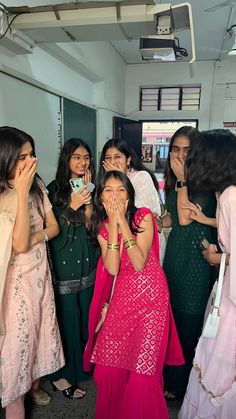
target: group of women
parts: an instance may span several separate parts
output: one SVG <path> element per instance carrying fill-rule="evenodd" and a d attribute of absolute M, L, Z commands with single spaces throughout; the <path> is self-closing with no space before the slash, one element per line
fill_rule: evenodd
<path fill-rule="evenodd" d="M 180 413 L 180 419 L 208 418 L 233 419 L 233 407 L 236 401 L 235 366 L 236 324 L 235 320 L 236 288 L 233 279 L 235 275 L 234 260 L 230 255 L 234 250 L 236 191 L 236 138 L 228 131 L 218 130 L 201 133 L 191 127 L 186 126 L 179 129 L 171 139 L 165 174 L 166 186 L 166 213 L 163 208 L 156 178 L 139 160 L 125 141 L 114 139 L 108 141 L 102 151 L 98 175 L 95 182 L 93 160 L 89 147 L 84 141 L 74 138 L 66 142 L 60 155 L 55 180 L 46 187 L 38 175 L 33 139 L 26 133 L 11 127 L 0 127 L 0 230 L 3 247 L 0 257 L 0 272 L 1 396 L 7 419 L 24 419 L 24 398 L 27 393 L 37 404 L 47 404 L 51 397 L 39 387 L 39 377 L 48 376 L 54 390 L 71 399 L 83 398 L 87 392 L 77 384 L 86 379 L 92 371 L 97 387 L 96 419 L 145 419 L 167 419 L 168 415 L 165 399 L 185 398 Z M 216 339 L 200 338 L 205 309 L 220 257 L 216 225 L 221 250 L 228 254 L 222 298 L 221 323 Z M 69 182 L 81 177 L 84 186 L 74 193 Z M 199 244 L 204 239 L 213 244 L 203 254 Z M 163 227 L 172 227 L 166 246 Z M 95 193 L 89 193 L 91 181 L 96 183 Z M 218 200 L 216 216 L 216 195 Z"/>

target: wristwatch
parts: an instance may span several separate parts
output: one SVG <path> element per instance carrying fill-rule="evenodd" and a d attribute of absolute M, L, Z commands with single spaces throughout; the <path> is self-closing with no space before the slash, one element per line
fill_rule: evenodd
<path fill-rule="evenodd" d="M 187 182 L 185 180 L 181 181 L 182 180 L 177 180 L 175 186 L 175 190 L 179 189 L 183 187 L 187 186 Z"/>

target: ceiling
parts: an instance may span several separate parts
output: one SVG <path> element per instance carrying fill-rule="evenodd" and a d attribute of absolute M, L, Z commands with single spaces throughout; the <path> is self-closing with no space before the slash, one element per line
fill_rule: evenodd
<path fill-rule="evenodd" d="M 62 42 L 77 42 L 92 41 L 94 42 L 105 41 L 109 42 L 116 52 L 121 56 L 125 63 L 130 64 L 136 64 L 143 63 L 139 51 L 139 41 L 140 33 L 146 35 L 152 31 L 150 22 L 143 22 L 138 25 L 138 29 L 134 29 L 134 23 L 130 22 L 125 25 L 119 26 L 105 24 L 103 20 L 99 18 L 99 12 L 101 5 L 108 7 L 117 3 L 135 5 L 138 11 L 139 4 L 160 5 L 168 2 L 164 0 L 137 0 L 117 1 L 105 0 L 92 2 L 84 0 L 75 1 L 67 0 L 7 0 L 3 1 L 5 6 L 14 8 L 18 7 L 27 6 L 31 8 L 42 6 L 55 6 L 46 8 L 48 15 L 53 12 L 48 10 L 60 10 L 60 7 L 69 8 L 72 4 L 74 17 L 79 12 L 93 6 L 98 8 L 96 25 L 83 26 L 83 32 L 81 32 L 81 26 L 77 26 L 74 22 L 68 29 L 69 35 L 55 24 L 47 24 L 45 18 L 45 23 L 29 27 L 20 23 L 23 15 L 16 19 L 14 23 L 14 27 L 22 31 L 37 43 L 52 44 Z M 222 1 L 224 0 L 189 0 L 192 6 L 197 60 L 216 60 L 225 58 L 230 59 L 227 54 L 233 43 L 233 39 L 225 39 L 226 29 L 235 24 L 236 26 L 236 0 Z M 177 35 L 180 41 L 180 45 L 190 51 L 190 41 L 189 30 L 178 32 Z M 171 5 L 181 4 L 181 0 L 172 0 Z M 32 12 L 39 9 L 22 9 Z M 218 3 L 223 6 L 217 7 Z M 33 13 L 35 18 L 37 13 Z M 132 36 L 128 35 L 132 32 Z"/>

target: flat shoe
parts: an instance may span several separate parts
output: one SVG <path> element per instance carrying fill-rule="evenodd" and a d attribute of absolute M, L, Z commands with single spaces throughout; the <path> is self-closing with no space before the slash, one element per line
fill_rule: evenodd
<path fill-rule="evenodd" d="M 33 402 L 34 403 L 39 406 L 47 406 L 50 402 L 52 398 L 49 394 L 42 389 L 40 388 L 36 389 L 38 390 L 30 390 L 28 394 L 31 399 Z"/>

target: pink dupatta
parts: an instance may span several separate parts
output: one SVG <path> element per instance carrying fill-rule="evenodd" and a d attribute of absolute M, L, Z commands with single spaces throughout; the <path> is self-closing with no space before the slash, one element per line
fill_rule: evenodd
<path fill-rule="evenodd" d="M 100 319 L 103 306 L 105 302 L 109 299 L 113 281 L 113 276 L 109 274 L 103 264 L 103 260 L 101 256 L 98 264 L 93 299 L 90 307 L 88 328 L 89 330 L 89 336 L 84 355 L 84 370 L 88 372 L 91 368 L 91 362 L 90 362 L 93 350 L 98 334 L 95 333 L 96 326 Z M 168 318 L 169 322 L 168 327 L 169 332 L 167 337 L 168 343 L 165 358 L 166 363 L 174 365 L 180 365 L 184 363 L 184 360 L 176 329 L 170 305 L 169 303 Z M 143 208 L 136 211 L 135 218 L 136 222 L 142 212 L 142 217 L 149 213 L 152 214 L 154 230 L 153 244 L 152 244 L 159 259 L 159 244 L 158 233 L 154 217 L 150 210 Z M 104 227 L 103 227 L 101 231 L 102 232 Z"/>

